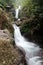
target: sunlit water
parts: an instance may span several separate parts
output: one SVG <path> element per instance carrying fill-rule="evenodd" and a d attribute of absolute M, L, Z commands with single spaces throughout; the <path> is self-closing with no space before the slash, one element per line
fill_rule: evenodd
<path fill-rule="evenodd" d="M 21 34 L 20 29 L 16 24 L 13 24 L 14 32 L 14 38 L 16 45 L 20 50 L 24 52 L 26 61 L 27 61 L 27 65 L 43 65 L 42 63 L 43 61 L 42 61 L 40 56 L 38 56 L 39 53 L 41 49 L 40 50 L 39 46 L 26 40 Z M 18 18 L 19 11 L 21 8 L 21 6 L 20 6 L 16 9 L 16 13 L 15 17 L 19 19 L 17 20 L 21 20 Z"/>
<path fill-rule="evenodd" d="M 19 19 L 18 18 L 19 10 L 21 10 L 21 6 L 19 6 L 15 11 L 16 13 L 15 18 Z"/>
<path fill-rule="evenodd" d="M 29 42 L 21 35 L 20 28 L 14 24 L 13 23 L 14 31 L 14 39 L 17 47 L 24 52 L 26 61 L 27 61 L 27 65 L 43 65 L 42 62 L 43 62 L 38 55 L 38 53 L 39 53 L 41 49 L 39 48 L 40 47 L 35 44 L 30 42 Z"/>

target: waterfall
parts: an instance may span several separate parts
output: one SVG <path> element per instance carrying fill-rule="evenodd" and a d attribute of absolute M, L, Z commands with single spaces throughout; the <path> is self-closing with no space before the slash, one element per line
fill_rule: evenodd
<path fill-rule="evenodd" d="M 18 15 L 20 10 L 21 10 L 21 6 L 19 6 L 15 11 L 16 14 L 15 17 L 16 18 L 18 19 Z"/>
<path fill-rule="evenodd" d="M 22 51 L 24 52 L 26 61 L 27 63 L 27 65 L 43 65 L 43 62 L 40 56 L 39 57 L 39 53 L 41 49 L 39 46 L 34 43 L 28 41 L 21 35 L 20 28 L 15 24 L 13 24 L 14 32 L 14 38 L 16 46 Z M 21 8 L 21 6 L 20 6 L 16 9 L 16 13 L 15 17 L 19 20 L 18 16 L 19 12 L 19 11 Z"/>
<path fill-rule="evenodd" d="M 14 32 L 14 38 L 16 46 L 25 53 L 25 58 L 27 62 L 27 65 L 43 65 L 42 63 L 43 61 L 42 61 L 40 56 L 38 56 L 38 54 L 40 51 L 41 50 L 38 45 L 35 44 L 26 40 L 21 34 L 20 29 L 16 24 L 13 24 Z"/>

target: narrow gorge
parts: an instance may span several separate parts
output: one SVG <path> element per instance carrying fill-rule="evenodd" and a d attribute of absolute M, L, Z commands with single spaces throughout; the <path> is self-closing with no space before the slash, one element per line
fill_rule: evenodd
<path fill-rule="evenodd" d="M 34 43 L 28 41 L 21 35 L 20 28 L 15 24 L 13 24 L 14 32 L 14 38 L 16 46 L 25 54 L 25 58 L 27 62 L 27 65 L 43 65 L 43 57 L 41 57 L 40 52 L 41 54 L 42 50 L 39 46 Z M 16 10 L 16 18 L 19 19 L 18 17 L 19 13 L 20 5 L 17 10 L 16 8 L 17 12 Z"/>

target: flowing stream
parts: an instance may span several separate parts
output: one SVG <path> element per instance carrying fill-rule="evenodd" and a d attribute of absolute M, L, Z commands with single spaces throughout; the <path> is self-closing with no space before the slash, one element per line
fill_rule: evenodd
<path fill-rule="evenodd" d="M 16 15 L 15 13 L 15 18 L 18 19 L 18 15 L 20 10 L 21 10 L 21 6 L 19 6 L 15 11 Z"/>
<path fill-rule="evenodd" d="M 13 28 L 14 28 L 14 40 L 15 40 L 15 43 L 17 47 L 24 52 L 25 55 L 25 58 L 27 62 L 27 65 L 43 65 L 42 63 L 43 61 L 41 60 L 41 57 L 37 55 L 39 54 L 39 52 L 40 52 L 41 48 L 40 49 L 38 45 L 35 44 L 26 40 L 26 39 L 21 35 L 20 28 L 16 24 L 13 24 Z M 19 11 L 18 10 L 16 11 L 16 18 L 18 18 L 18 13 Z M 19 9 L 20 7 L 18 8 Z M 17 11 L 18 11 L 18 12 Z"/>

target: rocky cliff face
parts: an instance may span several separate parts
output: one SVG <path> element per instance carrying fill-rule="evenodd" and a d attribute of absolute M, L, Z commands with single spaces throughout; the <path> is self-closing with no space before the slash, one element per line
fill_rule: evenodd
<path fill-rule="evenodd" d="M 8 30 L 0 30 L 0 65 L 18 65 L 19 64 L 24 65 L 24 55 L 23 55 L 21 51 L 20 53 L 20 50 L 16 47 L 13 46 L 13 43 L 12 38 Z M 15 43 L 14 42 L 14 44 L 15 44 Z"/>
<path fill-rule="evenodd" d="M 10 19 L 10 15 L 1 9 L 0 10 L 0 65 L 25 65 L 25 61 L 23 53 L 15 46 L 15 43 L 13 39 L 13 29 L 12 24 L 11 26 L 12 20 Z M 13 45 L 14 43 L 14 47 Z"/>
<path fill-rule="evenodd" d="M 13 44 L 12 43 L 11 37 L 8 30 L 0 30 L 0 65 L 14 65 L 23 64 L 24 65 L 24 62 L 22 61 L 23 59 L 23 53 L 22 55 L 17 47 L 14 48 Z"/>

